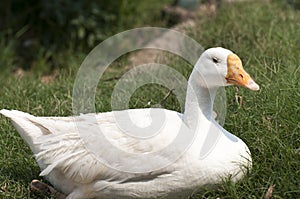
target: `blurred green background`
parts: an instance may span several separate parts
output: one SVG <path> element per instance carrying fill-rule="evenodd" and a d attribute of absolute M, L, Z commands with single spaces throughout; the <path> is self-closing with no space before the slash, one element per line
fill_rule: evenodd
<path fill-rule="evenodd" d="M 154 0 L 150 1 L 128 0 L 119 0 L 115 1 L 99 0 L 88 1 L 80 0 L 50 0 L 2 0 L 0 8 L 0 36 L 1 40 L 0 44 L 2 59 L 0 59 L 0 68 L 6 65 L 14 65 L 26 69 L 34 68 L 38 70 L 46 70 L 55 67 L 65 67 L 57 59 L 57 53 L 62 53 L 67 51 L 88 52 L 97 44 L 112 35 L 125 30 L 137 27 L 150 26 L 165 26 L 166 24 L 161 16 L 162 8 L 167 5 L 172 3 L 172 0 Z M 41 66 L 35 66 L 40 59 L 45 59 L 41 65 L 46 63 L 47 67 Z M 3 55 L 1 51 L 5 51 Z"/>
<path fill-rule="evenodd" d="M 50 0 L 2 0 L 0 8 L 0 69 L 13 68 L 32 69 L 37 72 L 47 73 L 56 68 L 62 68 L 67 67 L 68 63 L 65 58 L 71 54 L 87 53 L 100 42 L 112 35 L 132 28 L 150 26 L 169 27 L 178 21 L 172 19 L 173 15 L 165 15 L 162 10 L 167 6 L 174 5 L 178 5 L 183 8 L 190 8 L 196 5 L 211 3 L 219 7 L 222 2 L 221 0 L 153 0 L 149 1 L 131 0 L 118 0 L 114 1 L 102 0 L 85 1 L 83 0 Z M 300 4 L 298 0 L 292 0 L 280 1 L 272 1 L 284 5 L 288 5 L 297 9 Z"/>

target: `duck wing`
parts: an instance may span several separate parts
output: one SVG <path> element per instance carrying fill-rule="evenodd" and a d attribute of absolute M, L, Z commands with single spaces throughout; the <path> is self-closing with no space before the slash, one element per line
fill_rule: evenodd
<path fill-rule="evenodd" d="M 36 117 L 24 112 L 13 110 L 11 111 L 3 109 L 0 113 L 11 119 L 13 124 L 21 136 L 30 146 L 42 171 L 40 175 L 44 176 L 49 174 L 53 171 L 59 171 L 68 178 L 75 182 L 82 183 L 89 183 L 96 180 L 121 181 L 128 181 L 132 180 L 154 178 L 160 175 L 172 173 L 173 169 L 169 167 L 160 168 L 153 171 L 153 167 L 152 163 L 145 154 L 154 154 L 150 156 L 159 162 L 167 161 L 171 162 L 170 157 L 168 152 L 162 154 L 159 150 L 170 143 L 176 136 L 176 129 L 180 126 L 181 116 L 176 112 L 163 109 L 158 109 L 153 115 L 162 114 L 162 111 L 166 111 L 166 120 L 168 121 L 159 131 L 159 135 L 146 139 L 128 135 L 128 132 L 123 132 L 128 126 L 123 126 L 123 130 L 120 130 L 120 125 L 117 124 L 115 117 L 114 112 L 95 114 L 87 114 L 79 116 L 69 117 Z M 137 125 L 144 126 L 154 117 L 145 109 L 133 109 L 122 112 L 130 115 L 131 119 L 136 120 Z M 127 169 L 141 171 L 136 173 L 124 172 Z M 102 135 L 99 140 L 99 128 Z M 128 121 L 122 121 L 120 123 L 125 123 Z M 177 151 L 172 151 L 173 155 Z"/>

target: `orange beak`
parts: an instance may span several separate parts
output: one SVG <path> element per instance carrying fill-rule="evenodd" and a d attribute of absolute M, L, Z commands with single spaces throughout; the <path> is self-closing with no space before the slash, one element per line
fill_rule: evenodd
<path fill-rule="evenodd" d="M 259 90 L 259 85 L 255 83 L 253 79 L 250 76 L 243 68 L 242 63 L 240 59 L 237 55 L 233 54 L 229 54 L 227 58 L 227 62 L 228 72 L 226 76 L 227 83 L 242 86 L 252 90 Z"/>

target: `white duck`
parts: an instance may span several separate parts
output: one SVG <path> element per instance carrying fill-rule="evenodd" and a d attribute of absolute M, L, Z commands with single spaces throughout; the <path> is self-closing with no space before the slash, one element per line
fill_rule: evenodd
<path fill-rule="evenodd" d="M 227 177 L 234 181 L 241 179 L 247 169 L 251 167 L 251 157 L 247 146 L 242 140 L 231 134 L 217 124 L 213 118 L 213 101 L 218 87 L 234 84 L 243 86 L 252 90 L 258 90 L 259 87 L 244 70 L 240 58 L 229 50 L 219 47 L 206 50 L 198 60 L 189 78 L 186 99 L 184 114 L 164 109 L 134 109 L 115 112 L 92 114 L 70 117 L 36 117 L 29 114 L 14 110 L 10 111 L 4 109 L 0 111 L 5 116 L 11 119 L 14 126 L 31 148 L 42 171 L 41 175 L 46 177 L 55 187 L 67 195 L 67 199 L 76 198 L 98 198 L 102 199 L 119 198 L 186 198 L 196 190 L 204 186 L 218 183 Z M 115 118 L 116 113 L 130 115 L 131 120 L 141 124 L 151 122 L 151 116 L 158 117 L 164 114 L 165 120 L 157 135 L 144 140 L 127 134 L 124 130 L 119 128 Z M 100 128 L 104 138 L 95 137 Z M 79 132 L 85 131 L 89 135 L 84 138 Z"/>

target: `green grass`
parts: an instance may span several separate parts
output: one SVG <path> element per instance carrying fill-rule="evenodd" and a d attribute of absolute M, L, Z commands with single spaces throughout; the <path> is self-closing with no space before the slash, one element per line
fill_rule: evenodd
<path fill-rule="evenodd" d="M 203 16 L 198 19 L 196 28 L 190 29 L 187 33 L 206 48 L 214 46 L 221 46 L 231 49 L 241 57 L 247 70 L 261 86 L 260 92 L 254 92 L 241 88 L 238 95 L 242 96 L 242 104 L 238 104 L 235 98 L 235 91 L 233 87 L 227 89 L 227 114 L 225 128 L 244 140 L 249 147 L 253 158 L 253 169 L 242 181 L 236 184 L 225 182 L 215 190 L 203 190 L 192 197 L 193 199 L 210 198 L 264 198 L 264 194 L 271 185 L 275 185 L 273 198 L 300 198 L 300 85 L 299 81 L 300 75 L 300 12 L 278 3 L 271 4 L 259 2 L 239 3 L 224 5 L 219 9 L 217 15 L 212 17 Z M 7 72 L 3 72 L 0 79 L 1 89 L 0 108 L 17 109 L 41 116 L 48 115 L 72 115 L 72 91 L 76 72 L 83 58 L 70 53 L 61 58 L 68 67 L 58 70 L 59 76 L 53 83 L 47 84 L 40 83 L 39 76 L 27 71 L 25 77 L 19 79 Z M 30 197 L 28 185 L 32 179 L 41 179 L 38 168 L 30 150 L 13 128 L 9 121 L 1 117 L 0 126 L 0 198 L 23 198 Z M 159 86 L 141 87 L 131 99 L 130 107 L 149 107 L 149 101 L 153 104 L 158 103 L 167 94 L 168 90 Z M 111 91 L 117 80 L 101 81 L 96 99 L 96 106 L 98 111 L 109 111 Z M 121 75 L 128 69 L 124 68 L 128 63 L 122 59 L 107 70 L 103 79 Z M 7 50 L 10 46 L 0 42 L 1 47 L 0 52 L 0 64 L 15 65 L 9 58 L 13 59 L 13 53 Z M 172 64 L 187 76 L 191 70 L 183 60 L 173 59 Z M 166 108 L 180 110 L 173 95 L 166 102 Z"/>

